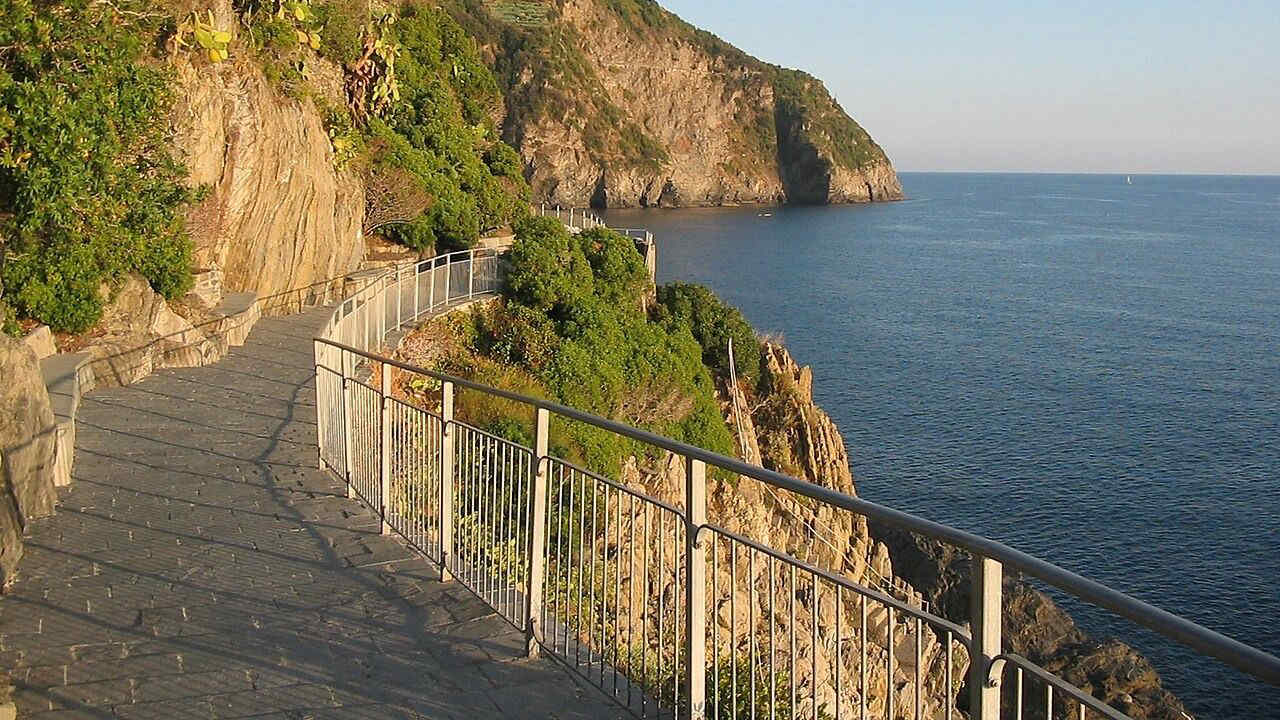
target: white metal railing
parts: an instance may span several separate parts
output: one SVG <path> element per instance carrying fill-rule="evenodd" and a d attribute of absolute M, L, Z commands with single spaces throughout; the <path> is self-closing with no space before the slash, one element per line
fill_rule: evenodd
<path fill-rule="evenodd" d="M 538 215 L 544 217 L 555 217 L 571 228 L 583 230 L 604 226 L 604 221 L 590 209 L 584 208 L 563 208 L 558 205 L 549 205 L 545 202 L 540 204 L 537 210 Z"/>
<path fill-rule="evenodd" d="M 1001 633 L 1003 572 L 1009 566 L 1225 663 L 1264 683 L 1280 685 L 1279 659 L 1005 545 L 791 477 L 567 407 L 406 364 L 379 353 L 385 337 L 444 308 L 500 290 L 502 265 L 494 252 L 455 253 L 387 270 L 342 302 L 315 342 L 319 459 L 382 516 L 384 533 L 396 532 L 441 567 L 442 578 L 461 582 L 526 634 L 528 655 L 548 652 L 641 716 L 740 718 L 952 718 L 961 681 L 968 680 L 968 712 L 972 718 L 1128 718 L 1076 686 L 1003 648 Z M 707 517 L 707 466 L 786 492 L 831 516 L 857 514 L 963 548 L 973 555 L 971 614 L 964 626 L 797 557 L 795 552 L 734 531 L 730 518 Z M 551 419 L 559 423 L 584 423 L 680 457 L 685 489 L 679 502 L 666 502 L 549 453 Z M 507 401 L 533 437 L 529 446 L 485 431 L 454 418 L 455 394 L 461 390 Z M 418 381 L 432 400 L 417 404 L 395 397 L 392 380 L 396 372 Z"/>

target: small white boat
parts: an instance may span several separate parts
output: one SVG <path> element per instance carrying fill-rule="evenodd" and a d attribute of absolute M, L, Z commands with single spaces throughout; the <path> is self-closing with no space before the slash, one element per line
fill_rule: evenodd
<path fill-rule="evenodd" d="M 1134 184 L 1132 182 L 1131 176 L 1126 176 L 1126 184 L 1130 185 Z"/>

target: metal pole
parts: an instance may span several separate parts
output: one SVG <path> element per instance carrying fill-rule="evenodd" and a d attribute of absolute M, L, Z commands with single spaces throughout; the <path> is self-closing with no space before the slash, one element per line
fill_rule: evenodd
<path fill-rule="evenodd" d="M 475 261 L 475 249 L 470 249 L 469 254 L 468 269 L 469 273 L 468 282 L 468 297 L 469 301 L 473 297 L 474 287 Z"/>
<path fill-rule="evenodd" d="M 383 362 L 381 370 L 380 397 L 381 401 L 380 420 L 381 437 L 380 442 L 380 454 L 381 460 L 380 477 L 381 530 L 383 535 L 391 535 L 391 527 L 389 520 L 391 506 L 390 497 L 391 453 L 391 405 L 390 400 L 392 392 L 392 366 Z"/>
<path fill-rule="evenodd" d="M 326 398 L 327 393 L 322 393 L 320 389 L 320 374 L 322 346 L 318 341 L 313 340 L 313 353 L 315 368 L 315 379 L 317 403 L 317 438 L 318 468 L 323 470 L 325 466 L 324 457 L 324 442 L 327 429 L 327 404 L 332 402 L 331 398 Z"/>
<path fill-rule="evenodd" d="M 403 321 L 403 279 L 401 276 L 401 268 L 397 265 L 394 276 L 395 280 L 394 284 L 396 292 L 396 317 L 395 330 L 399 331 Z"/>
<path fill-rule="evenodd" d="M 413 267 L 413 274 L 414 304 L 414 309 L 413 320 L 416 321 L 420 313 L 420 284 L 419 280 L 420 272 L 420 263 L 415 263 Z"/>
<path fill-rule="evenodd" d="M 687 576 L 685 587 L 685 615 L 687 622 L 685 645 L 687 709 L 685 720 L 703 720 L 705 713 L 706 623 L 706 551 L 699 541 L 701 530 L 706 521 L 706 467 L 703 461 L 686 457 L 686 538 L 685 545 Z"/>
<path fill-rule="evenodd" d="M 545 569 L 546 502 L 549 466 L 545 460 L 547 456 L 549 435 L 549 411 L 539 407 L 536 412 L 535 441 L 535 458 L 536 468 L 531 495 L 530 520 L 530 554 L 528 558 L 529 581 L 525 599 L 527 624 L 526 637 L 526 656 L 533 658 L 539 656 L 539 641 L 545 638 L 545 629 L 539 625 L 542 616 Z"/>
<path fill-rule="evenodd" d="M 450 254 L 445 256 L 445 282 L 443 300 L 443 305 L 447 308 L 451 298 L 450 289 L 451 284 L 452 266 L 451 260 L 452 254 Z"/>
<path fill-rule="evenodd" d="M 342 379 L 343 425 L 344 464 L 343 473 L 346 484 L 346 494 L 348 498 L 354 497 L 351 472 L 352 462 L 352 451 L 351 447 L 352 437 L 351 407 L 350 396 L 350 378 L 351 372 L 349 368 L 350 358 L 350 353 L 344 350 L 340 350 L 342 357 L 341 367 Z"/>
<path fill-rule="evenodd" d="M 430 261 L 430 282 L 429 303 L 428 312 L 434 311 L 434 296 L 436 272 L 436 258 L 433 257 Z"/>
<path fill-rule="evenodd" d="M 440 533 L 441 579 L 445 583 L 453 577 L 448 566 L 453 561 L 451 556 L 453 537 L 453 495 L 454 451 L 455 434 L 453 425 L 454 415 L 454 383 L 444 380 L 441 390 L 441 422 L 442 434 L 440 446 L 440 486 L 441 490 L 439 523 Z"/>
<path fill-rule="evenodd" d="M 971 619 L 973 649 L 969 672 L 970 700 L 970 717 L 974 720 L 1000 720 L 1000 677 L 991 677 L 990 672 L 993 659 L 1002 653 L 1002 567 L 1000 562 L 974 554 L 972 561 Z"/>

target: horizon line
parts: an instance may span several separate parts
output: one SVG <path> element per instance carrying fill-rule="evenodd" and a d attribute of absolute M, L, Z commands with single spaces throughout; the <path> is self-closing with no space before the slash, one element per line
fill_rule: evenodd
<path fill-rule="evenodd" d="M 1147 177 L 1172 176 L 1203 177 L 1280 177 L 1280 171 L 1268 172 L 1212 172 L 1190 171 L 1123 171 L 1101 170 L 1076 171 L 1066 170 L 1004 170 L 982 169 L 905 169 L 895 168 L 896 173 L 939 174 L 1008 174 L 1031 175 L 1093 175 Z"/>

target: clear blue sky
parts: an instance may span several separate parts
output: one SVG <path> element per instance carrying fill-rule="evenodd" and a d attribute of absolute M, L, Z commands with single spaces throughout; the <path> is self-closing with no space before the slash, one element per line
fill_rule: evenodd
<path fill-rule="evenodd" d="M 668 9 L 768 62 L 804 69 L 821 78 L 845 108 L 877 139 L 900 170 L 994 170 L 1139 173 L 1143 172 L 1280 173 L 1280 0 L 1184 2 L 1180 0 L 1060 2 L 980 0 L 968 3 L 932 3 L 915 0 L 870 3 L 811 0 L 659 0 Z"/>

